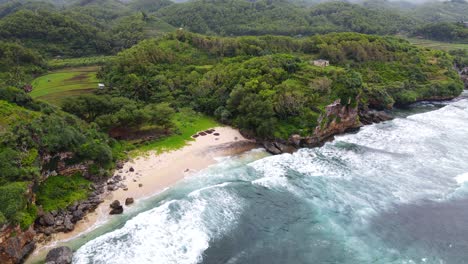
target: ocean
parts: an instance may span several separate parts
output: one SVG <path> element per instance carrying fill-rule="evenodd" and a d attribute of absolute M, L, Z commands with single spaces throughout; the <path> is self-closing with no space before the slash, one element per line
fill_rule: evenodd
<path fill-rule="evenodd" d="M 233 157 L 220 158 L 218 163 L 183 180 L 173 187 L 156 196 L 138 203 L 128 214 L 118 217 L 87 235 L 69 243 L 76 251 L 73 262 L 78 264 L 93 263 L 162 263 L 188 264 L 193 263 L 269 263 L 468 263 L 468 99 L 461 99 L 445 105 L 430 106 L 432 111 L 424 110 L 425 105 L 398 114 L 398 118 L 383 123 L 366 126 L 355 133 L 338 136 L 332 141 L 319 148 L 301 149 L 295 153 L 272 156 L 258 149 Z"/>

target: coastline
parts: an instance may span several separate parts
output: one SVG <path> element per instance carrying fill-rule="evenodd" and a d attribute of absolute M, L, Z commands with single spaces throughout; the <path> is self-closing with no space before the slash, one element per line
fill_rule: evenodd
<path fill-rule="evenodd" d="M 87 214 L 83 219 L 76 223 L 74 230 L 70 232 L 53 234 L 44 242 L 38 243 L 36 249 L 27 259 L 25 263 L 36 263 L 44 258 L 48 251 L 62 242 L 69 241 L 86 234 L 105 223 L 113 217 L 109 213 L 111 209 L 109 205 L 115 200 L 119 200 L 125 210 L 133 205 L 124 206 L 126 198 L 133 198 L 135 203 L 158 194 L 184 178 L 189 176 L 216 163 L 216 157 L 236 155 L 246 152 L 258 146 L 254 140 L 247 139 L 240 134 L 238 130 L 227 126 L 214 127 L 215 133 L 197 137 L 192 141 L 187 142 L 187 145 L 180 149 L 160 153 L 150 152 L 134 158 L 125 163 L 122 168 L 115 171 L 114 176 L 120 175 L 122 179 L 118 184 L 122 187 L 112 191 L 106 191 L 103 195 L 103 202 L 94 211 Z"/>

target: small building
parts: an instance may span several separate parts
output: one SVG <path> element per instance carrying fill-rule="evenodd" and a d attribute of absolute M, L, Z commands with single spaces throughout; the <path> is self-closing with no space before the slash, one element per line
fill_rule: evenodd
<path fill-rule="evenodd" d="M 468 21 L 464 21 L 462 22 L 464 26 L 468 28 Z"/>
<path fill-rule="evenodd" d="M 102 83 L 99 83 L 98 86 L 99 89 L 104 89 L 105 87 L 106 86 Z"/>
<path fill-rule="evenodd" d="M 312 64 L 316 66 L 323 67 L 325 67 L 329 66 L 329 61 L 327 60 L 320 59 L 318 60 L 313 60 Z"/>

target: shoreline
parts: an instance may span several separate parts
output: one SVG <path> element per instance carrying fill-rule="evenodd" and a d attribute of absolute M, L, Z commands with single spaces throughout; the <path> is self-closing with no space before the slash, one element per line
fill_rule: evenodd
<path fill-rule="evenodd" d="M 89 233 L 109 221 L 112 217 L 109 213 L 111 209 L 109 204 L 118 199 L 124 208 L 124 212 L 133 205 L 125 206 L 125 199 L 133 198 L 136 203 L 156 195 L 171 187 L 181 180 L 216 163 L 216 158 L 240 154 L 259 146 L 255 141 L 243 137 L 238 130 L 227 126 L 213 128 L 217 135 L 209 134 L 195 138 L 187 143 L 183 148 L 160 153 L 156 153 L 151 151 L 127 161 L 121 169 L 116 169 L 113 176 L 121 175 L 122 180 L 115 185 L 121 187 L 112 191 L 106 191 L 102 197 L 104 201 L 92 212 L 88 213 L 82 220 L 78 221 L 72 231 L 65 233 L 55 233 L 48 237 L 47 241 L 38 243 L 32 254 L 27 258 L 25 263 L 36 263 L 44 259 L 49 250 L 59 245 Z"/>

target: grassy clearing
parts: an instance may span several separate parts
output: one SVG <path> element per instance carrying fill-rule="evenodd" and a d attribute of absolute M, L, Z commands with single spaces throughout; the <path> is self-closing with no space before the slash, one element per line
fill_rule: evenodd
<path fill-rule="evenodd" d="M 55 71 L 37 78 L 32 82 L 33 90 L 30 94 L 33 98 L 40 99 L 56 105 L 59 105 L 62 101 L 65 98 L 91 92 L 97 88 L 98 81 L 96 75 L 98 67 L 95 66 L 91 67 L 69 68 Z"/>
<path fill-rule="evenodd" d="M 48 67 L 51 69 L 57 69 L 75 67 L 94 66 L 98 65 L 102 65 L 113 58 L 115 57 L 113 56 L 96 56 L 92 57 L 73 58 L 57 59 L 53 59 L 49 61 L 48 62 Z"/>
<path fill-rule="evenodd" d="M 194 140 L 191 136 L 195 134 L 200 131 L 206 130 L 213 127 L 220 126 L 220 124 L 213 119 L 204 115 L 190 111 L 182 111 L 175 114 L 174 118 L 174 122 L 176 126 L 178 132 L 175 134 L 165 138 L 146 143 L 145 145 L 139 147 L 132 152 L 132 157 L 148 151 L 155 151 L 159 153 L 164 151 L 175 150 L 183 147 L 190 141 Z"/>
<path fill-rule="evenodd" d="M 77 173 L 76 175 L 70 176 L 51 176 L 44 182 L 40 185 L 37 194 L 37 204 L 42 206 L 43 210 L 47 212 L 58 209 L 66 207 L 76 201 L 83 200 L 87 198 L 89 191 L 90 182 Z"/>
<path fill-rule="evenodd" d="M 403 37 L 403 38 L 407 40 L 411 43 L 417 46 L 421 46 L 423 47 L 441 50 L 447 51 L 452 50 L 459 49 L 463 49 L 468 50 L 468 43 L 452 43 L 436 41 L 424 39 L 413 38 Z"/>

